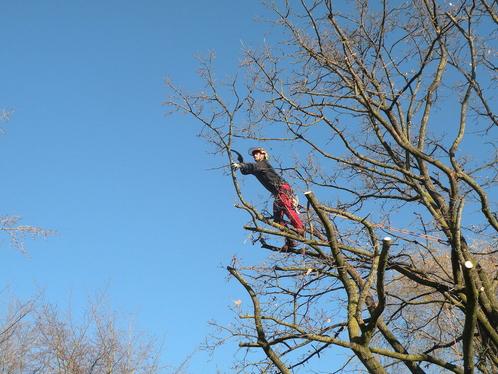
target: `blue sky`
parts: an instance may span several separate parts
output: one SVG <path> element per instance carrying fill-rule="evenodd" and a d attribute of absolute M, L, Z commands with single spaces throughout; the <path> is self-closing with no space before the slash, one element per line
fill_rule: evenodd
<path fill-rule="evenodd" d="M 205 144 L 195 136 L 199 128 L 189 117 L 165 116 L 166 109 L 161 104 L 167 93 L 163 81 L 167 76 L 187 87 L 198 87 L 196 55 L 216 51 L 218 72 L 230 74 L 236 70 L 241 54 L 241 42 L 262 45 L 268 25 L 253 20 L 267 13 L 258 1 L 121 1 L 5 0 L 0 15 L 0 60 L 0 107 L 13 110 L 12 120 L 2 125 L 5 131 L 0 137 L 0 168 L 2 172 L 2 206 L 0 215 L 20 215 L 23 223 L 56 230 L 58 234 L 47 239 L 28 242 L 28 255 L 23 255 L 10 247 L 4 237 L 0 243 L 0 286 L 25 299 L 42 290 L 47 300 L 63 307 L 69 302 L 77 310 L 97 293 L 106 292 L 111 306 L 125 318 L 132 318 L 140 328 L 164 339 L 164 362 L 175 366 L 195 350 L 209 332 L 208 320 L 230 321 L 231 316 L 228 307 L 244 293 L 233 283 L 228 283 L 222 266 L 228 263 L 233 254 L 251 258 L 256 248 L 244 243 L 244 215 L 232 208 L 235 200 L 229 181 L 218 172 L 207 170 L 214 166 Z M 205 353 L 195 353 L 190 366 L 191 372 L 214 372 L 217 367 L 226 368 L 232 352 L 228 347 L 210 361 Z"/>
<path fill-rule="evenodd" d="M 133 319 L 138 328 L 156 336 L 164 342 L 163 362 L 176 367 L 199 346 L 211 331 L 207 321 L 229 322 L 233 316 L 229 309 L 237 299 L 245 299 L 244 291 L 234 282 L 228 282 L 225 268 L 234 254 L 254 263 L 264 255 L 258 248 L 246 242 L 245 215 L 232 207 L 236 201 L 230 181 L 219 171 L 209 170 L 221 163 L 208 154 L 208 145 L 196 136 L 200 125 L 187 116 L 166 116 L 167 109 L 161 105 L 168 93 L 163 80 L 168 77 L 181 86 L 195 89 L 202 85 L 196 74 L 198 63 L 195 57 L 215 50 L 217 76 L 229 75 L 237 71 L 243 44 L 259 46 L 272 37 L 270 25 L 254 19 L 271 16 L 259 1 L 169 1 L 65 0 L 25 1 L 3 0 L 0 14 L 0 107 L 13 110 L 11 121 L 1 124 L 5 131 L 0 137 L 1 203 L 0 215 L 20 215 L 23 223 L 56 230 L 56 236 L 27 242 L 28 253 L 24 255 L 11 248 L 4 237 L 0 237 L 0 288 L 26 299 L 42 291 L 48 301 L 63 308 L 69 303 L 77 311 L 97 294 L 105 293 L 112 308 L 120 313 L 122 320 Z M 211 358 L 204 352 L 194 352 L 189 368 L 191 373 L 214 373 L 218 367 L 227 372 L 236 347 L 233 341 Z M 263 198 L 269 197 L 253 179 L 241 180 L 249 192 Z M 433 118 L 448 118 L 448 111 L 443 110 Z M 7 291 L 1 291 L 0 305 L 5 302 Z"/>

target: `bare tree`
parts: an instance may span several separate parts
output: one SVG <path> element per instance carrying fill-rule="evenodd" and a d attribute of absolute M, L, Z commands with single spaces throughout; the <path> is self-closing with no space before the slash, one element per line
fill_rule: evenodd
<path fill-rule="evenodd" d="M 214 75 L 211 56 L 201 62 L 200 75 L 206 85 L 200 93 L 188 93 L 167 81 L 172 94 L 165 105 L 193 116 L 202 123 L 202 134 L 229 163 L 233 162 L 231 150 L 257 142 L 288 156 L 297 155 L 293 166 L 282 167 L 283 172 L 305 191 L 307 228 L 305 237 L 268 219 L 264 205 L 249 202 L 234 172 L 229 171 L 239 202 L 237 207 L 247 212 L 251 220 L 245 227 L 270 255 L 263 265 L 242 265 L 235 259 L 227 271 L 246 290 L 253 307 L 240 312 L 236 324 L 219 327 L 249 352 L 258 351 L 265 355 L 247 355 L 235 365 L 242 373 L 253 367 L 258 372 L 290 372 L 311 368 L 337 346 L 351 351 L 351 357 L 343 366 L 359 365 L 371 373 L 384 373 L 398 368 L 415 373 L 451 371 L 457 373 L 498 372 L 497 232 L 498 222 L 496 211 L 497 157 L 496 75 L 498 6 L 496 1 L 460 1 L 412 0 L 403 2 L 304 0 L 269 4 L 286 39 L 258 50 L 246 49 L 239 76 L 218 82 Z M 289 237 L 303 244 L 284 253 L 271 243 L 273 237 Z"/>
<path fill-rule="evenodd" d="M 10 296 L 11 301 L 6 308 L 0 307 L 0 373 L 5 374 L 45 374 L 63 373 L 78 374 L 104 373 L 109 374 L 148 374 L 157 373 L 162 369 L 159 365 L 158 347 L 153 340 L 137 333 L 131 327 L 125 331 L 117 322 L 114 315 L 104 308 L 104 304 L 100 302 L 93 305 L 82 316 L 72 317 L 69 311 L 64 317 L 55 306 L 46 303 L 42 305 L 39 296 L 23 303 Z M 9 215 L 0 216 L 0 233 L 7 237 L 10 245 L 24 253 L 26 238 L 46 237 L 54 232 L 42 228 L 20 224 L 20 217 Z M 0 109 L 0 124 L 9 119 L 11 111 Z"/>
<path fill-rule="evenodd" d="M 53 231 L 34 226 L 21 224 L 21 219 L 19 216 L 9 215 L 0 215 L 0 234 L 4 234 L 8 239 L 9 243 L 15 248 L 22 252 L 25 252 L 25 238 L 46 237 L 54 233 Z M 9 121 L 13 111 L 1 108 L 0 109 L 0 136 L 3 132 L 3 124 Z"/>
<path fill-rule="evenodd" d="M 73 316 L 70 311 L 64 315 L 52 305 L 32 301 L 26 304 L 12 303 L 0 327 L 0 372 L 7 374 L 30 373 L 69 373 L 74 374 L 109 373 L 156 373 L 160 371 L 158 351 L 154 341 L 135 332 L 130 328 L 124 329 L 118 324 L 114 315 L 104 308 L 101 303 L 92 305 L 82 316 Z"/>

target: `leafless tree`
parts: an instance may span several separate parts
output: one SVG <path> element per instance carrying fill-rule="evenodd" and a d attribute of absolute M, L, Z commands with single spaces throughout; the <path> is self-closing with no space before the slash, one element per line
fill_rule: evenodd
<path fill-rule="evenodd" d="M 7 237 L 10 244 L 15 248 L 25 253 L 25 238 L 44 237 L 53 234 L 53 231 L 34 226 L 20 224 L 21 220 L 20 216 L 8 215 L 0 215 L 0 233 Z M 3 124 L 9 121 L 9 120 L 13 112 L 14 111 L 0 108 L 0 136 L 3 132 Z"/>
<path fill-rule="evenodd" d="M 189 93 L 168 81 L 171 94 L 165 105 L 193 116 L 203 125 L 201 133 L 230 164 L 233 160 L 232 149 L 262 143 L 294 164 L 281 169 L 305 193 L 307 228 L 305 237 L 268 219 L 264 205 L 251 202 L 234 173 L 227 168 L 239 201 L 237 207 L 247 212 L 250 221 L 245 227 L 270 255 L 263 264 L 243 265 L 235 258 L 227 271 L 247 291 L 252 307 L 248 310 L 236 310 L 240 317 L 230 326 L 219 326 L 230 337 L 234 337 L 248 353 L 235 365 L 241 371 L 293 373 L 301 368 L 307 372 L 339 346 L 351 351 L 351 359 L 344 362 L 344 368 L 354 364 L 373 374 L 399 370 L 413 372 L 493 373 L 498 371 L 497 233 L 498 221 L 496 210 L 497 154 L 496 82 L 498 2 L 486 0 L 333 1 L 327 0 L 269 3 L 282 36 L 278 43 L 246 50 L 238 77 L 216 81 L 212 65 L 213 55 L 201 61 L 200 75 L 206 86 L 200 93 Z M 301 248 L 282 253 L 270 238 L 289 237 L 302 243 Z"/>
<path fill-rule="evenodd" d="M 41 297 L 34 297 L 27 302 L 21 302 L 2 289 L 0 311 L 0 374 L 153 374 L 165 371 L 165 367 L 160 365 L 158 344 L 150 337 L 136 332 L 131 325 L 125 329 L 113 313 L 107 309 L 101 300 L 91 305 L 87 311 L 79 313 L 69 309 L 64 315 L 55 305 L 41 302 Z M 26 238 L 46 237 L 54 231 L 20 224 L 20 217 L 9 215 L 0 216 L 0 233 L 7 237 L 9 244 L 24 253 Z M 9 119 L 11 112 L 0 108 L 0 124 Z M 176 370 L 171 369 L 167 372 L 181 373 L 180 369 Z"/>
<path fill-rule="evenodd" d="M 8 238 L 8 242 L 15 248 L 25 254 L 26 239 L 31 238 L 42 238 L 53 235 L 54 231 L 31 225 L 22 225 L 20 216 L 5 215 L 0 217 L 0 233 L 4 234 Z"/>
<path fill-rule="evenodd" d="M 0 372 L 7 374 L 36 373 L 69 373 L 73 374 L 108 373 L 130 374 L 135 373 L 156 373 L 160 371 L 158 351 L 154 341 L 138 334 L 130 328 L 124 329 L 116 322 L 116 318 L 100 303 L 90 307 L 86 313 L 74 316 L 72 312 L 68 312 L 64 315 L 53 305 L 33 301 L 24 304 L 12 303 L 0 327 Z"/>

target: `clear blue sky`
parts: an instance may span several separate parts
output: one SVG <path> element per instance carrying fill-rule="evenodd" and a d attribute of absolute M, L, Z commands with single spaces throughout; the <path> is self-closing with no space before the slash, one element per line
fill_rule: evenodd
<path fill-rule="evenodd" d="M 188 117 L 167 117 L 161 104 L 167 93 L 162 81 L 168 76 L 185 86 L 198 87 L 195 55 L 216 51 L 218 72 L 227 74 L 235 71 L 241 54 L 241 41 L 253 45 L 262 45 L 268 25 L 253 21 L 267 12 L 258 1 L 202 1 L 44 0 L 3 0 L 0 14 L 0 108 L 14 109 L 11 121 L 3 125 L 6 132 L 0 136 L 0 160 L 2 199 L 0 215 L 21 215 L 24 223 L 57 230 L 56 237 L 28 242 L 28 255 L 23 255 L 9 247 L 4 237 L 0 243 L 0 288 L 10 287 L 12 292 L 25 299 L 43 289 L 48 301 L 64 306 L 70 301 L 77 309 L 98 292 L 105 291 L 113 308 L 126 317 L 132 316 L 138 327 L 164 339 L 164 362 L 177 365 L 198 346 L 209 332 L 207 321 L 213 319 L 228 322 L 231 317 L 228 307 L 244 293 L 235 283 L 227 283 L 223 268 L 234 254 L 251 259 L 257 247 L 244 243 L 244 215 L 232 207 L 235 200 L 229 181 L 218 172 L 207 170 L 214 166 L 204 143 L 195 136 L 198 126 Z M 190 368 L 193 373 L 214 372 L 216 367 L 227 368 L 223 361 L 230 361 L 230 349 L 225 349 L 210 362 L 206 354 L 195 353 Z"/>
<path fill-rule="evenodd" d="M 200 126 L 189 117 L 165 116 L 166 108 L 161 105 L 168 92 L 162 81 L 168 76 L 184 87 L 199 87 L 196 56 L 216 51 L 218 75 L 235 73 L 241 56 L 242 43 L 259 47 L 268 37 L 269 25 L 254 19 L 270 15 L 258 0 L 243 1 L 223 0 L 143 1 L 119 0 L 3 0 L 0 10 L 0 107 L 14 110 L 10 123 L 0 124 L 6 131 L 0 138 L 1 204 L 0 215 L 20 215 L 23 223 L 57 231 L 56 235 L 44 240 L 28 241 L 27 256 L 11 248 L 4 236 L 0 236 L 0 291 L 8 287 L 13 294 L 25 299 L 43 291 L 47 300 L 64 308 L 69 302 L 77 311 L 98 293 L 105 292 L 112 308 L 118 311 L 124 321 L 131 318 L 138 328 L 164 340 L 163 362 L 175 367 L 195 350 L 211 331 L 207 322 L 213 319 L 227 323 L 234 317 L 229 309 L 237 299 L 247 300 L 241 287 L 234 282 L 228 283 L 225 268 L 234 254 L 252 262 L 263 255 L 258 247 L 245 243 L 244 214 L 232 207 L 236 201 L 230 181 L 218 171 L 209 171 L 220 162 L 209 158 L 207 145 L 196 136 Z M 189 373 L 214 373 L 218 367 L 226 373 L 236 347 L 233 341 L 211 359 L 203 352 L 193 353 Z M 0 292 L 0 309 L 7 294 Z M 247 180 L 247 187 L 257 186 L 255 182 Z M 448 111 L 439 113 L 446 118 Z"/>

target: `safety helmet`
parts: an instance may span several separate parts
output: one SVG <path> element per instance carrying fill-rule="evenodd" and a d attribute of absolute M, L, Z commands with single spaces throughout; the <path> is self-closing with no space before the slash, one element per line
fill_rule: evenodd
<path fill-rule="evenodd" d="M 265 159 L 267 160 L 269 157 L 268 153 L 264 148 L 260 147 L 254 147 L 249 150 L 249 154 L 252 156 L 254 156 L 255 153 L 261 153 L 263 154 Z"/>

